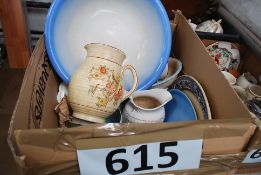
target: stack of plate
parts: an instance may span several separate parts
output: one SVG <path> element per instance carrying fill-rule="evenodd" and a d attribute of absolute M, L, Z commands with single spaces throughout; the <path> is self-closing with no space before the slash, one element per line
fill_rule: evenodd
<path fill-rule="evenodd" d="M 191 76 L 187 75 L 183 75 L 183 76 L 178 77 L 170 88 L 170 92 L 173 96 L 173 100 L 168 103 L 167 104 L 165 108 L 166 109 L 165 122 L 182 121 L 203 120 L 207 120 L 211 119 L 211 114 L 209 104 L 205 93 L 199 82 L 194 78 Z"/>

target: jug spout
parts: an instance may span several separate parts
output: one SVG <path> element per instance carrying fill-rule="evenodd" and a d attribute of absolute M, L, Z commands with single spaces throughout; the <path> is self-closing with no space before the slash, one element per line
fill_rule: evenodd
<path fill-rule="evenodd" d="M 152 89 L 150 90 L 138 91 L 134 92 L 132 96 L 130 97 L 130 101 L 138 108 L 142 109 L 143 110 L 155 110 L 162 107 L 168 102 L 172 99 L 172 95 L 165 89 Z M 146 107 L 146 105 L 148 106 L 150 107 Z"/>

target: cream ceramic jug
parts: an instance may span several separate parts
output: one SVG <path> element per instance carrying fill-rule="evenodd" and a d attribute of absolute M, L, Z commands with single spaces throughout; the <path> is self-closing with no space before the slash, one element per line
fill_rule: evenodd
<path fill-rule="evenodd" d="M 69 86 L 69 102 L 73 110 L 73 116 L 77 118 L 93 122 L 100 123 L 104 123 L 106 118 L 115 112 L 119 106 L 121 102 L 130 96 L 136 89 L 138 80 L 136 70 L 130 65 L 121 66 L 126 56 L 123 52 L 118 49 L 108 45 L 95 43 L 87 44 L 85 47 L 87 51 L 87 58 L 83 64 L 79 67 L 72 76 Z M 130 91 L 128 92 L 125 91 L 122 83 L 124 72 L 128 69 L 130 70 L 133 76 L 133 85 Z"/>
<path fill-rule="evenodd" d="M 172 99 L 172 95 L 165 89 L 150 89 L 152 90 L 138 91 L 137 91 L 131 95 L 130 99 L 125 106 L 123 110 L 123 115 L 122 122 L 125 123 L 160 123 L 164 121 L 165 116 L 165 112 L 164 105 Z"/>

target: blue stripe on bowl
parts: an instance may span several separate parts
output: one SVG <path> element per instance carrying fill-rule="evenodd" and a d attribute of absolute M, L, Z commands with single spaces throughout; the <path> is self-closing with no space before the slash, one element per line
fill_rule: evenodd
<path fill-rule="evenodd" d="M 158 79 L 162 73 L 164 69 L 166 64 L 167 64 L 170 52 L 172 39 L 171 33 L 171 29 L 169 19 L 165 9 L 162 4 L 160 0 L 150 0 L 150 1 L 158 14 L 161 20 L 163 32 L 163 42 L 164 40 L 163 47 L 161 57 L 158 64 L 159 65 L 155 71 L 141 83 L 139 83 L 138 88 L 140 90 L 144 90 L 150 88 Z M 50 59 L 50 61 L 55 70 L 61 79 L 67 84 L 68 84 L 70 80 L 70 76 L 65 70 L 65 69 L 62 64 L 55 49 L 54 35 L 54 31 L 55 21 L 57 15 L 64 2 L 66 2 L 66 0 L 54 0 L 50 8 L 46 19 L 45 30 L 45 40 L 47 52 Z"/>

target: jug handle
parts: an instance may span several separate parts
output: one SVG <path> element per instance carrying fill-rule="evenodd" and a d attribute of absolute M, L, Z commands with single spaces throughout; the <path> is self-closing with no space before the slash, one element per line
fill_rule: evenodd
<path fill-rule="evenodd" d="M 130 70 L 132 74 L 133 80 L 133 84 L 132 88 L 125 94 L 124 92 L 124 95 L 122 99 L 122 101 L 123 101 L 129 97 L 136 89 L 138 84 L 138 78 L 137 73 L 134 67 L 130 65 L 127 65 L 123 66 L 121 74 L 122 74 L 123 77 L 125 71 L 128 70 Z"/>

